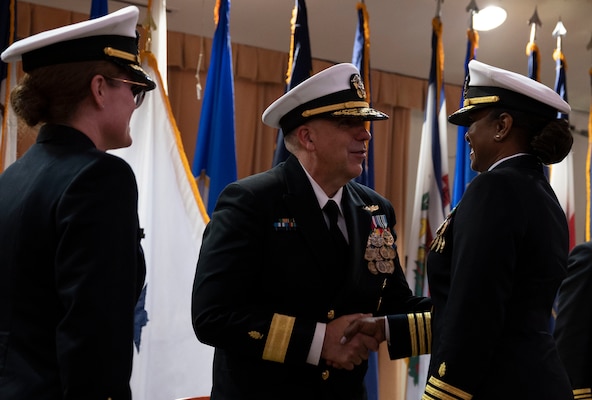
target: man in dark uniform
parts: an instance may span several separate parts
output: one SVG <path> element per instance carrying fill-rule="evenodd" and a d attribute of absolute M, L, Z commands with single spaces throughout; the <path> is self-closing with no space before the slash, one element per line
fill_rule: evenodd
<path fill-rule="evenodd" d="M 36 142 L 27 152 L 0 175 L 0 400 L 131 400 L 130 381 L 133 352 L 134 310 L 144 280 L 145 268 L 137 210 L 138 193 L 133 171 L 125 161 L 105 151 L 130 146 L 129 120 L 146 92 L 156 86 L 139 65 L 136 29 L 139 11 L 136 7 L 128 7 L 107 16 L 47 31 L 16 42 L 2 53 L 2 60 L 11 62 L 21 60 L 25 76 L 11 94 L 11 103 L 17 115 L 31 127 L 42 123 Z"/>
<path fill-rule="evenodd" d="M 569 153 L 573 140 L 566 121 L 557 117 L 558 113 L 568 113 L 571 107 L 553 90 L 527 77 L 472 60 L 469 64 L 469 80 L 465 86 L 464 107 L 449 116 L 450 123 L 469 126 L 465 139 L 470 145 L 471 168 L 480 173 L 469 185 L 460 202 L 439 228 L 430 246 L 427 263 L 430 294 L 434 305 L 431 318 L 432 352 L 424 399 L 471 400 L 517 399 L 564 400 L 573 398 L 567 375 L 561 364 L 553 338 L 548 331 L 548 324 L 556 292 L 566 272 L 569 237 L 565 215 L 544 173 L 543 164 L 558 163 Z M 386 336 L 383 320 L 371 320 L 368 324 L 357 320 L 346 336 L 360 329 L 367 333 L 375 333 L 378 340 Z M 390 349 L 400 346 L 391 328 Z M 390 328 L 394 317 L 388 317 Z"/>
<path fill-rule="evenodd" d="M 554 334 L 557 341 L 558 352 L 570 378 L 575 399 L 584 400 L 592 399 L 592 249 L 592 240 L 574 247 L 569 255 L 568 262 L 567 276 L 560 286 L 558 298 L 558 308 Z"/>
<path fill-rule="evenodd" d="M 205 231 L 194 283 L 192 311 L 193 324 L 198 340 L 215 347 L 212 400 L 270 399 L 319 399 L 360 400 L 366 397 L 363 381 L 367 366 L 368 351 L 377 349 L 376 339 L 359 335 L 348 344 L 340 344 L 344 328 L 354 319 L 365 315 L 429 310 L 430 302 L 412 296 L 401 268 L 395 243 L 395 215 L 392 205 L 376 192 L 351 180 L 362 172 L 362 164 L 367 154 L 367 142 L 371 138 L 364 121 L 386 119 L 386 114 L 369 107 L 358 70 L 352 64 L 338 64 L 311 77 L 275 101 L 263 114 L 263 121 L 270 126 L 284 129 L 286 147 L 292 154 L 287 161 L 266 172 L 230 184 L 220 195 L 212 218 Z M 327 203 L 335 206 L 335 216 L 331 218 Z M 408 326 L 406 340 L 411 341 Z"/>

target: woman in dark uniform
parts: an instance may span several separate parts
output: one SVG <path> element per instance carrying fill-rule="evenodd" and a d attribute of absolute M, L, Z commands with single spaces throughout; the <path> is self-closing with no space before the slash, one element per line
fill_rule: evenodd
<path fill-rule="evenodd" d="M 558 163 L 569 153 L 573 140 L 566 121 L 558 118 L 558 113 L 569 113 L 570 107 L 554 91 L 529 78 L 472 60 L 469 64 L 469 79 L 465 87 L 465 106 L 448 117 L 451 123 L 470 127 L 465 137 L 471 148 L 471 167 L 480 173 L 469 185 L 461 201 L 439 228 L 428 255 L 427 270 L 433 307 L 431 315 L 432 352 L 427 384 L 423 399 L 470 400 L 513 399 L 562 400 L 573 399 L 571 388 L 548 327 L 552 306 L 558 287 L 565 276 L 569 242 L 566 217 L 544 173 L 543 164 Z M 388 316 L 389 335 L 385 335 L 384 319 L 357 320 L 346 332 L 346 338 L 359 331 L 374 335 L 378 340 L 388 339 L 391 356 L 400 356 L 400 316 Z"/>
<path fill-rule="evenodd" d="M 469 79 L 464 106 L 449 117 L 451 123 L 470 127 L 465 137 L 470 146 L 471 168 L 480 173 L 469 185 L 460 202 L 438 230 L 428 256 L 428 276 L 434 308 L 432 314 L 433 341 L 431 361 L 426 392 L 439 399 L 449 392 L 456 399 L 539 399 L 560 400 L 573 398 L 569 382 L 558 356 L 552 335 L 548 331 L 548 323 L 557 290 L 566 273 L 569 238 L 566 217 L 544 173 L 543 164 L 559 163 L 570 151 L 573 140 L 566 121 L 557 117 L 558 113 L 569 113 L 570 107 L 554 91 L 526 77 L 473 61 L 469 64 Z"/>
<path fill-rule="evenodd" d="M 138 194 L 135 178 L 129 164 L 105 151 L 130 146 L 129 119 L 146 92 L 156 87 L 139 65 L 136 31 L 138 8 L 129 7 L 110 15 L 49 31 L 18 41 L 1 54 L 6 63 L 22 59 L 25 76 L 11 94 L 11 103 L 17 115 L 30 126 L 42 124 L 35 144 L 0 176 L 0 398 L 48 400 L 73 399 L 130 400 L 131 396 L 129 384 L 133 352 L 134 309 L 144 281 L 145 269 L 137 211 Z"/>

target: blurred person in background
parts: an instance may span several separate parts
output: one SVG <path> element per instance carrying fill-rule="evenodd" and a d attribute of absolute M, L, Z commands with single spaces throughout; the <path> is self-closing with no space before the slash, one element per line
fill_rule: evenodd
<path fill-rule="evenodd" d="M 559 288 L 557 314 L 554 334 L 556 339 L 560 357 L 566 369 L 570 379 L 575 399 L 584 400 L 592 399 L 592 250 L 592 240 L 573 247 L 568 259 L 567 276 Z"/>

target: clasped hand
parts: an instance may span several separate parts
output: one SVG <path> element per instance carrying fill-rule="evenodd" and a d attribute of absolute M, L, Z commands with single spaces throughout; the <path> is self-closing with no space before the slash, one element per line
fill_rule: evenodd
<path fill-rule="evenodd" d="M 380 343 L 385 340 L 384 329 L 384 317 L 379 317 L 375 318 L 368 314 L 352 314 L 343 316 L 327 324 L 321 356 L 325 360 L 327 364 L 335 368 L 342 369 L 352 370 L 355 365 L 360 365 L 363 361 L 368 359 L 370 351 L 377 351 Z"/>

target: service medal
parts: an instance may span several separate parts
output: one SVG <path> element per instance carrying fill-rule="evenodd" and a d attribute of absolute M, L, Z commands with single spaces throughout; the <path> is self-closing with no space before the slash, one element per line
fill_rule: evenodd
<path fill-rule="evenodd" d="M 385 215 L 373 215 L 371 222 L 371 231 L 368 237 L 364 258 L 368 261 L 368 269 L 373 274 L 383 273 L 386 274 L 393 274 L 395 267 L 394 260 L 397 254 L 395 247 L 395 239 L 391 232 Z"/>
<path fill-rule="evenodd" d="M 379 272 L 387 274 L 394 272 L 394 264 L 392 260 L 382 260 L 376 262 L 376 267 Z"/>

